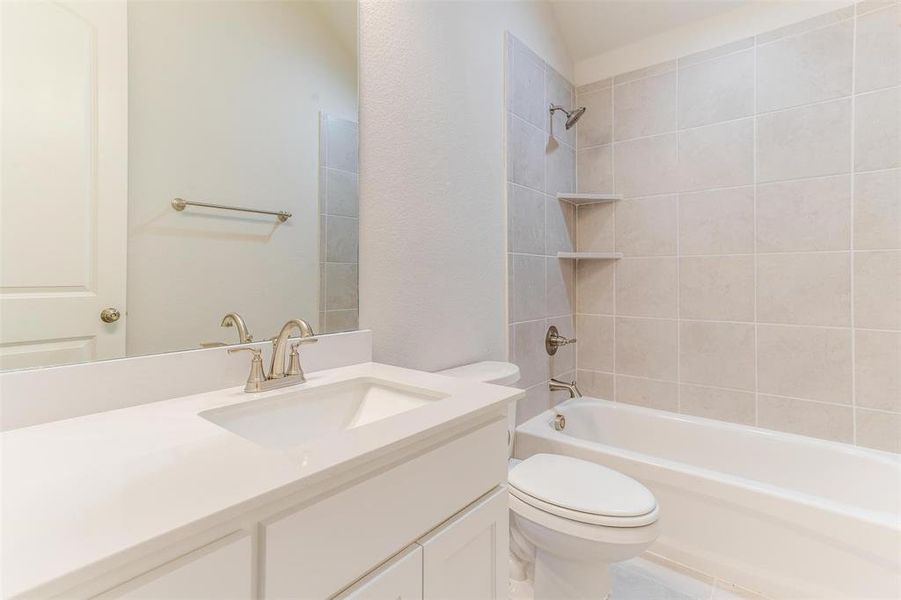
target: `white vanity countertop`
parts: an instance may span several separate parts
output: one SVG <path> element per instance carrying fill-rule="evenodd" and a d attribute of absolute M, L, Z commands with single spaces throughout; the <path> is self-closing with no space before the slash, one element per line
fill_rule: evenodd
<path fill-rule="evenodd" d="M 308 374 L 307 384 L 259 394 L 246 394 L 241 387 L 178 398 L 9 431 L 0 435 L 2 446 L 2 567 L 4 596 L 16 595 L 83 569 L 206 518 L 221 522 L 255 506 L 292 494 L 412 441 L 425 437 L 483 411 L 492 411 L 523 395 L 518 390 L 373 363 L 367 363 Z M 448 398 L 358 428 L 345 430 L 290 449 L 265 448 L 230 432 L 197 415 L 202 411 L 282 394 L 291 389 L 311 388 L 354 377 L 374 377 L 439 391 Z"/>

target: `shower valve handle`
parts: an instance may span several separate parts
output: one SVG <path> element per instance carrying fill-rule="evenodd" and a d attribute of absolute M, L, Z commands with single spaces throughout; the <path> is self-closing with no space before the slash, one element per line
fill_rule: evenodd
<path fill-rule="evenodd" d="M 575 343 L 577 338 L 567 338 L 560 335 L 556 326 L 551 325 L 548 329 L 545 340 L 545 344 L 548 355 L 552 355 L 556 354 L 558 348 L 566 345 Z"/>

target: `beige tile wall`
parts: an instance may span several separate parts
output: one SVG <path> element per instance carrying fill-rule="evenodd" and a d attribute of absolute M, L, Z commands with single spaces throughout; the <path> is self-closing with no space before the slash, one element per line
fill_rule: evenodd
<path fill-rule="evenodd" d="M 506 65 L 508 261 L 508 293 L 509 359 L 520 367 L 522 377 L 518 385 L 527 390 L 527 397 L 517 405 L 517 420 L 521 422 L 565 398 L 565 393 L 550 394 L 547 380 L 554 376 L 570 379 L 575 378 L 575 354 L 572 346 L 561 349 L 553 358 L 545 353 L 544 338 L 549 325 L 556 325 L 563 335 L 574 336 L 574 263 L 556 258 L 557 252 L 573 250 L 575 210 L 573 206 L 556 198 L 557 192 L 574 192 L 576 167 L 575 128 L 567 131 L 564 126 L 565 116 L 558 112 L 551 122 L 548 109 L 550 103 L 571 107 L 574 100 L 574 86 L 509 33 L 505 39 Z M 593 118 L 602 116 L 602 111 L 595 111 Z"/>
<path fill-rule="evenodd" d="M 319 194 L 320 216 L 320 299 L 319 328 L 324 334 L 358 329 L 358 248 L 359 230 L 358 185 L 358 126 L 355 122 L 321 113 L 320 118 Z"/>
<path fill-rule="evenodd" d="M 613 400 L 901 452 L 901 123 L 901 7 L 882 3 L 851 7 L 754 38 L 578 88 L 575 103 L 589 107 L 576 132 L 578 191 L 621 193 L 625 199 L 613 205 L 582 206 L 576 213 L 576 240 L 578 250 L 615 250 L 625 255 L 620 261 L 580 261 L 575 276 L 578 379 L 584 392 Z"/>

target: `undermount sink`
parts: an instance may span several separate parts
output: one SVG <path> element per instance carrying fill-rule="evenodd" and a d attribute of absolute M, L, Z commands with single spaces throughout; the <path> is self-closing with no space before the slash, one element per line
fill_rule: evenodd
<path fill-rule="evenodd" d="M 295 446 L 320 437 L 372 423 L 434 402 L 448 396 L 437 391 L 413 387 L 382 379 L 363 377 L 312 388 L 285 392 L 277 395 L 198 413 L 201 417 L 244 438 L 266 447 L 283 448 Z"/>

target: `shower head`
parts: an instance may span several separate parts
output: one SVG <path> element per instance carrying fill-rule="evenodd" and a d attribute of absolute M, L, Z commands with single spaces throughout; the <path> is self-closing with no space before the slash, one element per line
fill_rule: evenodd
<path fill-rule="evenodd" d="M 567 130 L 574 126 L 585 112 L 587 107 L 578 107 L 573 111 L 567 114 L 567 119 L 565 125 Z"/>
<path fill-rule="evenodd" d="M 577 123 L 586 110 L 586 107 L 578 107 L 570 111 L 567 110 L 561 106 L 551 104 L 549 110 L 552 117 L 555 111 L 562 111 L 566 115 L 565 128 L 568 130 Z"/>

